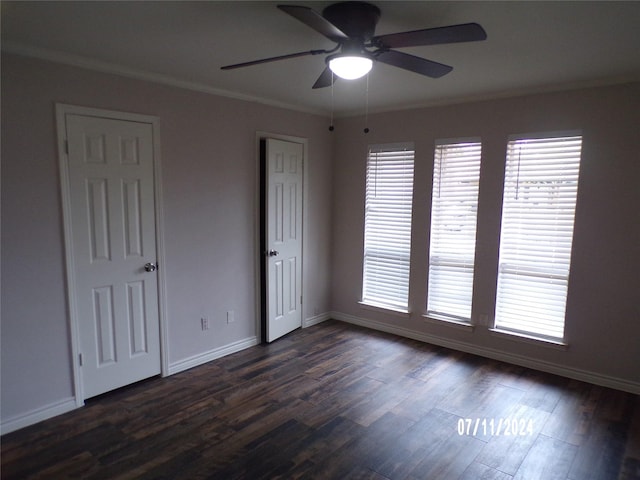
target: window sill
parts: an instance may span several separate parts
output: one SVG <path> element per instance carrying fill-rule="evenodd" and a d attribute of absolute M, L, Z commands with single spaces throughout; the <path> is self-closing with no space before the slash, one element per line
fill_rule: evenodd
<path fill-rule="evenodd" d="M 374 311 L 382 311 L 389 314 L 405 318 L 407 318 L 410 316 L 410 312 L 408 310 L 398 309 L 391 307 L 383 305 L 371 303 L 367 303 L 363 301 L 358 301 L 361 308 Z"/>
<path fill-rule="evenodd" d="M 499 328 L 490 328 L 489 333 L 495 336 L 508 339 L 513 341 L 525 343 L 563 351 L 568 350 L 568 344 L 562 341 L 542 338 L 511 331 L 498 329 Z"/>
<path fill-rule="evenodd" d="M 456 320 L 449 318 L 433 315 L 422 315 L 423 321 L 437 325 L 442 325 L 462 330 L 472 332 L 475 326 L 470 323 Z"/>

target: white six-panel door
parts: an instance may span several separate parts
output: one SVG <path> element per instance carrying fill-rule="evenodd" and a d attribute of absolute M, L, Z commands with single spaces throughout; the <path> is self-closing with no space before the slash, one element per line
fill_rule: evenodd
<path fill-rule="evenodd" d="M 275 139 L 266 139 L 266 247 L 266 294 L 267 302 L 266 340 L 270 342 L 302 326 L 302 255 L 303 145 Z"/>
<path fill-rule="evenodd" d="M 153 132 L 151 124 L 67 113 L 65 119 L 67 145 L 68 193 L 70 212 L 73 267 L 75 312 L 77 318 L 79 359 L 84 398 L 91 397 L 160 373 L 160 337 L 156 260 Z"/>

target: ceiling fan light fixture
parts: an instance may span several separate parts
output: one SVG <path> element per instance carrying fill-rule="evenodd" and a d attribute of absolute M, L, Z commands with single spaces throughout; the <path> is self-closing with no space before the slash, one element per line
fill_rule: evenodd
<path fill-rule="evenodd" d="M 224 70 L 228 70 L 312 55 L 329 54 L 325 59 L 326 67 L 313 85 L 312 89 L 325 88 L 333 85 L 336 76 L 349 80 L 360 78 L 368 74 L 372 67 L 374 61 L 432 78 L 439 78 L 449 73 L 453 67 L 393 49 L 402 48 L 486 40 L 487 34 L 477 22 L 393 33 L 375 36 L 375 29 L 381 13 L 379 8 L 364 1 L 340 1 L 324 8 L 321 14 L 307 6 L 286 4 L 277 6 L 280 10 L 303 23 L 335 44 L 334 48 L 303 51 L 220 67 Z"/>
<path fill-rule="evenodd" d="M 348 80 L 358 79 L 366 75 L 372 69 L 373 61 L 370 57 L 359 55 L 348 55 L 340 55 L 329 57 L 328 62 L 329 67 L 334 74 L 341 78 Z"/>

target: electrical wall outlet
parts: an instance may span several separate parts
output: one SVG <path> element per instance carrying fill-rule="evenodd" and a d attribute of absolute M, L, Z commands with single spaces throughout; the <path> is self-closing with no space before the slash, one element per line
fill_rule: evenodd
<path fill-rule="evenodd" d="M 201 329 L 204 331 L 209 329 L 210 327 L 209 323 L 209 319 L 206 317 L 202 317 L 201 320 Z"/>
<path fill-rule="evenodd" d="M 233 323 L 235 322 L 235 318 L 234 311 L 228 311 L 227 314 L 227 324 Z"/>

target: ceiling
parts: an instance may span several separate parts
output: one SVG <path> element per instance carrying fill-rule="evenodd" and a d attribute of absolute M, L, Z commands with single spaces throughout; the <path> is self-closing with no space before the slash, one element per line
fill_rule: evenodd
<path fill-rule="evenodd" d="M 323 56 L 309 56 L 229 71 L 219 70 L 224 65 L 307 50 L 332 48 L 334 43 L 275 7 L 282 3 L 307 6 L 319 12 L 333 2 L 213 1 L 151 1 L 15 2 L 2 0 L 1 6 L 3 50 L 75 64 L 137 77 L 328 115 L 333 106 L 336 115 L 363 114 L 366 108 L 367 80 L 338 81 L 333 89 L 310 89 L 324 67 Z M 368 109 L 372 112 L 586 86 L 640 80 L 640 1 L 543 2 L 371 1 L 383 11 L 376 35 L 472 22 L 481 23 L 488 35 L 487 41 L 407 48 L 401 51 L 453 66 L 455 70 L 440 79 L 433 79 L 377 63 L 368 78 Z"/>

